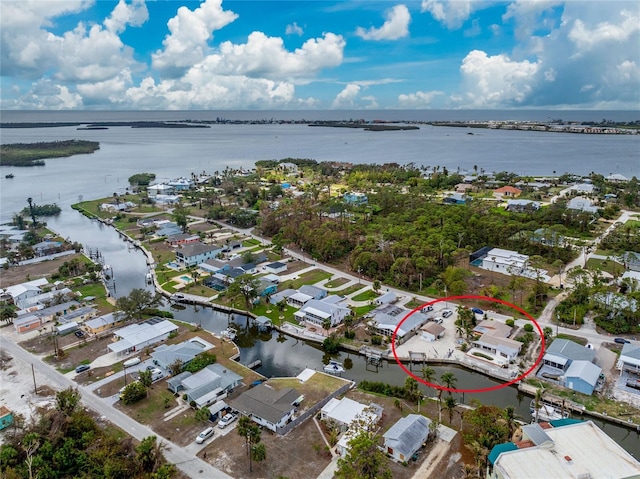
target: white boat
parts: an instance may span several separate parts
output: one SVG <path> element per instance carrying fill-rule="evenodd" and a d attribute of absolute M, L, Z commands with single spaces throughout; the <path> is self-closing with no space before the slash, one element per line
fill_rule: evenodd
<path fill-rule="evenodd" d="M 547 421 L 557 420 L 569 417 L 569 410 L 562 411 L 562 409 L 549 403 L 541 402 L 538 410 L 536 415 L 535 400 L 532 400 L 530 406 L 530 410 L 532 417 L 532 421 L 535 422 L 537 417 L 537 422 L 542 421 L 549 422 Z"/>
<path fill-rule="evenodd" d="M 337 361 L 333 360 L 329 360 L 331 361 L 325 366 L 324 367 L 324 371 L 328 373 L 335 374 L 340 374 L 344 372 L 345 370 L 342 364 Z"/>
<path fill-rule="evenodd" d="M 231 327 L 228 327 L 228 328 L 222 331 L 221 334 L 222 337 L 230 340 L 231 341 L 235 340 L 237 336 L 237 330 Z"/>

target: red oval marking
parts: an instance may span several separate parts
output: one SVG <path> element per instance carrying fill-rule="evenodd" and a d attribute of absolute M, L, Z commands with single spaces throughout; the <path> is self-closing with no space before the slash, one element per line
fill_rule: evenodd
<path fill-rule="evenodd" d="M 421 383 L 431 387 L 445 391 L 461 393 L 486 392 L 503 388 L 514 384 L 523 379 L 533 371 L 542 360 L 545 349 L 545 343 L 543 331 L 537 321 L 528 313 L 521 308 L 513 304 L 503 300 L 484 296 L 468 295 L 463 295 L 437 299 L 423 304 L 411 311 L 399 322 L 394 331 L 391 340 L 391 346 L 394 358 L 397 363 L 404 372 Z M 395 347 L 395 341 L 398 329 L 411 315 L 419 311 L 426 306 L 445 301 L 461 300 L 462 299 L 473 299 L 499 303 L 508 306 L 524 315 L 533 322 L 540 336 L 542 344 L 540 354 L 533 365 L 520 376 L 506 383 L 490 387 L 478 389 L 459 389 L 449 388 L 436 384 L 430 383 L 418 377 L 405 367 L 399 359 Z M 460 366 L 465 367 L 461 363 Z"/>

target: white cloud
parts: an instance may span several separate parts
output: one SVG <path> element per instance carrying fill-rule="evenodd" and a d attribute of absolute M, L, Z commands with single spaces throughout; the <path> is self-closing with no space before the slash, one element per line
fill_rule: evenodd
<path fill-rule="evenodd" d="M 243 76 L 213 76 L 194 66 L 181 80 L 168 79 L 157 83 L 151 78 L 145 78 L 138 87 L 129 88 L 126 95 L 128 102 L 138 108 L 179 110 L 198 109 L 274 109 L 288 107 L 298 104 L 294 98 L 295 87 L 287 82 L 278 82 L 262 79 L 254 79 Z"/>
<path fill-rule="evenodd" d="M 518 0 L 508 5 L 506 13 L 502 17 L 503 23 L 513 19 L 516 24 L 516 37 L 523 40 L 527 39 L 537 30 L 541 28 L 548 30 L 554 28 L 555 19 L 551 14 L 553 9 L 565 3 L 558 0 Z"/>
<path fill-rule="evenodd" d="M 607 21 L 601 22 L 591 29 L 580 19 L 576 20 L 569 34 L 569 39 L 573 41 L 580 53 L 591 50 L 597 46 L 603 46 L 603 44 L 620 43 L 626 42 L 632 35 L 640 30 L 640 17 L 627 10 L 622 10 L 620 15 L 622 21 L 618 24 L 614 24 Z"/>
<path fill-rule="evenodd" d="M 321 69 L 338 66 L 342 63 L 345 42 L 342 36 L 331 33 L 327 33 L 321 38 L 307 40 L 301 47 L 292 52 L 286 50 L 282 38 L 276 37 L 267 37 L 263 32 L 254 32 L 249 35 L 246 44 L 234 44 L 230 42 L 223 42 L 217 53 L 208 56 L 202 63 L 210 70 L 220 74 L 238 74 L 253 77 L 262 77 L 275 80 L 309 78 L 317 74 Z"/>
<path fill-rule="evenodd" d="M 450 29 L 459 29 L 475 10 L 483 8 L 493 2 L 478 0 L 459 0 L 446 2 L 438 0 L 421 0 L 421 12 L 428 12 L 438 21 L 445 25 Z"/>
<path fill-rule="evenodd" d="M 292 24 L 287 25 L 285 32 L 286 35 L 295 35 L 302 36 L 304 32 L 303 29 L 295 22 Z"/>
<path fill-rule="evenodd" d="M 349 84 L 337 95 L 332 104 L 332 109 L 349 108 L 354 107 L 354 103 L 361 89 L 359 85 L 351 83 Z"/>
<path fill-rule="evenodd" d="M 379 107 L 378 103 L 375 97 L 370 95 L 369 96 L 365 96 L 360 99 L 369 103 L 364 106 L 367 109 L 378 109 Z"/>
<path fill-rule="evenodd" d="M 113 105 L 121 104 L 124 100 L 127 89 L 132 86 L 132 80 L 130 71 L 124 70 L 116 75 L 106 80 L 92 83 L 86 83 L 78 85 L 77 91 L 81 96 L 85 105 L 97 104 L 100 105 L 107 101 Z"/>
<path fill-rule="evenodd" d="M 383 25 L 379 28 L 372 27 L 367 30 L 361 27 L 357 27 L 356 35 L 366 40 L 394 40 L 405 37 L 409 34 L 408 26 L 411 20 L 411 17 L 407 7 L 401 4 L 395 6 L 385 12 L 385 16 L 386 20 Z"/>
<path fill-rule="evenodd" d="M 30 91 L 15 100 L 3 100 L 2 104 L 3 108 L 12 108 L 36 110 L 51 110 L 72 109 L 81 108 L 83 105 L 82 97 L 78 94 L 70 91 L 67 86 L 53 83 L 50 79 L 43 79 L 31 85 Z"/>
<path fill-rule="evenodd" d="M 145 21 L 148 15 L 144 3 L 134 0 L 133 4 L 128 5 L 121 1 L 114 9 L 103 25 L 93 24 L 89 26 L 81 22 L 73 29 L 59 36 L 46 30 L 52 20 L 59 16 L 78 13 L 89 6 L 89 2 L 70 1 L 64 2 L 37 2 L 33 1 L 3 2 L 2 8 L 0 58 L 2 75 L 33 79 L 51 77 L 68 82 L 70 88 L 77 82 L 104 81 L 125 69 L 138 67 L 133 58 L 133 51 L 124 45 L 118 35 L 128 25 L 139 25 Z"/>
<path fill-rule="evenodd" d="M 152 56 L 152 66 L 167 76 L 177 78 L 190 67 L 203 59 L 209 52 L 208 42 L 212 37 L 213 31 L 220 29 L 236 20 L 238 15 L 228 10 L 222 10 L 222 0 L 206 0 L 200 6 L 193 11 L 184 6 L 179 8 L 176 15 L 167 22 L 170 33 L 163 40 L 163 49 L 155 52 Z"/>
<path fill-rule="evenodd" d="M 430 107 L 433 100 L 436 96 L 443 95 L 443 92 L 433 90 L 435 91 L 422 92 L 424 91 L 418 91 L 414 93 L 406 94 L 400 94 L 398 97 L 398 107 L 403 108 L 421 108 Z"/>
<path fill-rule="evenodd" d="M 464 58 L 460 69 L 466 86 L 466 98 L 472 107 L 487 108 L 485 107 L 498 108 L 524 102 L 532 91 L 540 64 L 527 61 L 514 61 L 504 54 L 489 56 L 484 51 L 473 50 Z"/>
<path fill-rule="evenodd" d="M 144 2 L 144 0 L 133 0 L 132 4 L 127 4 L 124 0 L 120 0 L 118 4 L 112 12 L 109 18 L 106 19 L 104 23 L 106 28 L 110 31 L 117 34 L 122 33 L 125 29 L 127 25 L 135 26 L 139 26 L 145 23 L 148 19 L 148 11 Z"/>

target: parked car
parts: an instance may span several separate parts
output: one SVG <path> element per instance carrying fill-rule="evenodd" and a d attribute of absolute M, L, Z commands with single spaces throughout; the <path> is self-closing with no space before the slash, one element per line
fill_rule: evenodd
<path fill-rule="evenodd" d="M 76 373 L 80 373 L 90 369 L 90 366 L 85 364 L 84 364 L 76 367 L 75 370 Z"/>
<path fill-rule="evenodd" d="M 432 321 L 438 323 L 436 324 L 441 324 L 443 323 L 443 319 L 442 317 L 438 317 L 433 319 L 432 320 Z"/>
<path fill-rule="evenodd" d="M 484 311 L 478 308 L 473 308 L 471 309 L 473 313 L 479 315 L 483 315 L 484 313 Z"/>
<path fill-rule="evenodd" d="M 442 316 L 445 318 L 446 318 L 450 317 L 453 313 L 453 311 L 449 310 L 445 310 L 442 312 Z"/>
<path fill-rule="evenodd" d="M 223 429 L 230 424 L 235 421 L 238 417 L 236 413 L 227 413 L 222 417 L 218 423 L 218 428 Z"/>
<path fill-rule="evenodd" d="M 614 342 L 620 344 L 630 343 L 631 342 L 623 338 L 616 338 L 615 337 Z"/>
<path fill-rule="evenodd" d="M 215 431 L 214 427 L 208 427 L 200 433 L 197 437 L 195 442 L 198 444 L 202 444 L 203 443 L 208 439 L 213 436 Z"/>
<path fill-rule="evenodd" d="M 429 305 L 425 307 L 421 310 L 423 313 L 433 311 L 433 306 L 431 305 Z"/>
<path fill-rule="evenodd" d="M 84 334 L 81 330 L 76 330 L 74 333 L 75 336 L 79 338 L 81 338 L 85 335 Z"/>

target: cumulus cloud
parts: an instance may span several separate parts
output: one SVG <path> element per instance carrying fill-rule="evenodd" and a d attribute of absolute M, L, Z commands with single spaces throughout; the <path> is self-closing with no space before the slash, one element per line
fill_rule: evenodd
<path fill-rule="evenodd" d="M 403 108 L 427 108 L 431 106 L 433 100 L 436 96 L 443 95 L 443 92 L 434 90 L 435 91 L 422 92 L 424 91 L 418 91 L 414 93 L 406 94 L 400 94 L 398 97 L 398 107 Z"/>
<path fill-rule="evenodd" d="M 304 32 L 303 29 L 295 22 L 292 24 L 287 25 L 285 32 L 286 35 L 295 35 L 302 36 Z"/>
<path fill-rule="evenodd" d="M 343 37 L 332 33 L 325 33 L 322 38 L 309 39 L 299 48 L 292 52 L 286 50 L 282 38 L 276 37 L 269 37 L 261 32 L 254 32 L 249 35 L 246 44 L 236 44 L 229 42 L 223 42 L 216 53 L 209 55 L 202 63 L 206 68 L 219 74 L 240 74 L 252 77 L 262 77 L 276 80 L 302 78 L 306 78 L 316 75 L 321 69 L 338 66 L 342 63 L 345 44 Z"/>
<path fill-rule="evenodd" d="M 1 24 L 0 62 L 2 75 L 33 79 L 43 78 L 50 75 L 56 79 L 71 83 L 90 81 L 103 81 L 117 74 L 125 68 L 138 68 L 133 58 L 133 51 L 124 45 L 118 35 L 129 25 L 140 25 L 149 17 L 144 3 L 137 0 L 128 5 L 122 0 L 114 9 L 103 25 L 93 24 L 89 26 L 81 22 L 73 29 L 59 36 L 47 30 L 52 18 L 79 12 L 88 7 L 88 2 L 75 1 L 61 2 L 4 2 Z"/>
<path fill-rule="evenodd" d="M 511 60 L 507 55 L 501 54 L 489 57 L 484 51 L 473 50 L 464 58 L 460 69 L 466 86 L 466 100 L 470 102 L 470 106 L 481 108 L 507 106 L 524 102 L 532 90 L 540 64 L 531 62 L 527 60 L 519 61 Z"/>
<path fill-rule="evenodd" d="M 362 101 L 368 102 L 364 107 L 367 109 L 378 109 L 379 107 L 378 103 L 375 97 L 370 95 L 368 96 L 361 97 Z"/>
<path fill-rule="evenodd" d="M 350 83 L 337 95 L 332 104 L 332 109 L 348 108 L 352 108 L 357 97 L 360 92 L 361 88 L 358 84 Z"/>
<path fill-rule="evenodd" d="M 595 46 L 602 46 L 603 44 L 620 43 L 626 42 L 632 35 L 640 31 L 640 17 L 632 12 L 627 10 L 623 10 L 619 13 L 623 20 L 618 24 L 613 24 L 607 21 L 601 22 L 590 29 L 582 20 L 577 19 L 573 25 L 569 33 L 569 37 L 574 43 L 580 53 L 592 50 Z"/>
<path fill-rule="evenodd" d="M 462 26 L 475 10 L 483 8 L 494 2 L 478 0 L 459 0 L 446 2 L 439 0 L 422 0 L 421 5 L 421 11 L 430 13 L 432 17 L 450 29 L 456 29 Z"/>
<path fill-rule="evenodd" d="M 83 106 L 83 102 L 80 95 L 69 90 L 67 86 L 54 83 L 49 79 L 43 79 L 33 84 L 27 93 L 14 100 L 3 100 L 2 104 L 3 108 L 11 109 L 15 108 L 35 110 L 50 110 L 73 109 L 79 108 Z"/>
<path fill-rule="evenodd" d="M 179 8 L 176 15 L 167 22 L 170 33 L 163 39 L 163 49 L 156 51 L 152 56 L 152 66 L 166 76 L 176 78 L 183 74 L 190 67 L 203 59 L 209 51 L 208 42 L 213 36 L 213 32 L 220 29 L 236 20 L 239 16 L 231 11 L 222 9 L 222 0 L 206 0 L 197 9 L 191 10 L 184 6 Z"/>
<path fill-rule="evenodd" d="M 503 22 L 514 21 L 516 26 L 515 30 L 517 38 L 522 39 L 526 39 L 532 35 L 538 30 L 544 30 L 548 31 L 556 27 L 556 18 L 553 14 L 555 8 L 563 5 L 564 1 L 554 0 L 518 0 L 508 5 L 506 13 L 502 17 Z"/>
<path fill-rule="evenodd" d="M 177 110 L 200 109 L 273 109 L 289 107 L 296 104 L 294 97 L 295 87 L 289 82 L 276 82 L 264 79 L 254 79 L 243 76 L 211 76 L 194 67 L 180 80 L 167 79 L 157 83 L 150 77 L 145 78 L 138 87 L 133 87 L 127 90 L 126 96 L 129 103 L 140 108 Z"/>
<path fill-rule="evenodd" d="M 135 26 L 139 26 L 145 23 L 148 19 L 148 11 L 144 2 L 144 0 L 133 0 L 132 4 L 127 4 L 124 0 L 120 0 L 118 4 L 112 12 L 109 18 L 106 19 L 104 23 L 106 28 L 110 31 L 117 34 L 122 33 L 125 29 L 127 25 Z"/>
<path fill-rule="evenodd" d="M 355 34 L 366 40 L 396 40 L 405 37 L 409 34 L 408 26 L 411 20 L 411 17 L 407 7 L 401 4 L 393 7 L 385 13 L 386 22 L 379 28 L 372 27 L 368 29 L 358 27 Z"/>

